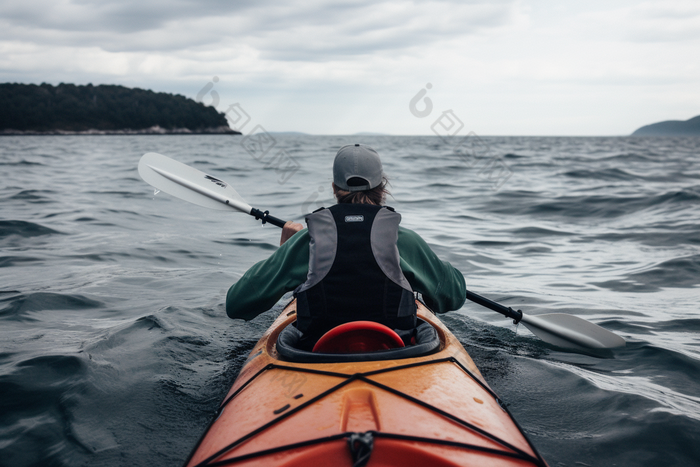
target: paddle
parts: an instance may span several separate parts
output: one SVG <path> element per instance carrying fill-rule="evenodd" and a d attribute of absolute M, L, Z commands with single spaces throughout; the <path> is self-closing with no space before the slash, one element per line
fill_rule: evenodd
<path fill-rule="evenodd" d="M 282 228 L 286 222 L 250 206 L 230 185 L 225 182 L 165 156 L 155 153 L 146 153 L 140 160 L 138 170 L 143 180 L 156 188 L 188 202 L 213 209 L 224 210 L 234 209 L 248 214 L 262 220 L 263 224 L 267 222 Z M 467 299 L 514 319 L 516 323 L 521 322 L 534 334 L 545 342 L 561 347 L 578 350 L 609 349 L 624 346 L 625 342 L 623 338 L 584 319 L 568 314 L 547 314 L 535 316 L 527 316 L 520 310 L 516 311 L 467 290 Z"/>
<path fill-rule="evenodd" d="M 543 341 L 560 347 L 578 350 L 601 349 L 609 349 L 626 346 L 625 339 L 605 329 L 586 320 L 573 315 L 558 313 L 529 316 L 520 311 L 502 305 L 470 291 L 467 291 L 466 298 L 476 303 L 493 310 L 513 319 L 516 324 L 522 322 L 529 330 Z"/>
<path fill-rule="evenodd" d="M 224 210 L 234 209 L 253 216 L 257 219 L 261 219 L 263 224 L 268 222 L 279 227 L 284 227 L 285 221 L 269 215 L 269 211 L 262 211 L 252 207 L 229 185 L 223 181 L 163 155 L 155 153 L 147 153 L 141 157 L 138 167 L 138 171 L 142 179 L 157 189 L 194 204 L 213 209 Z"/>

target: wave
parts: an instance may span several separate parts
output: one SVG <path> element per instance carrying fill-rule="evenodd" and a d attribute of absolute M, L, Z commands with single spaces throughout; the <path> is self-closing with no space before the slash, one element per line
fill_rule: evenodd
<path fill-rule="evenodd" d="M 55 193 L 54 191 L 44 190 L 23 190 L 5 199 L 9 200 L 15 200 L 24 201 L 35 204 L 44 204 L 56 202 L 52 198 Z"/>
<path fill-rule="evenodd" d="M 655 292 L 663 288 L 693 288 L 700 287 L 700 255 L 689 255 L 660 262 L 649 267 L 642 271 L 629 274 L 619 279 L 600 282 L 591 284 L 618 292 Z"/>
<path fill-rule="evenodd" d="M 61 232 L 55 230 L 32 222 L 17 220 L 0 220 L 0 238 L 7 237 L 13 235 L 17 235 L 21 237 L 33 237 L 46 235 L 61 234 Z"/>
<path fill-rule="evenodd" d="M 617 218 L 632 215 L 648 209 L 662 207 L 666 210 L 687 207 L 694 208 L 700 199 L 700 187 L 692 187 L 650 195 L 618 195 L 614 194 L 602 195 L 597 194 L 585 195 L 565 195 L 552 198 L 542 196 L 539 192 L 516 191 L 497 194 L 501 202 L 488 204 L 483 210 L 504 214 L 510 214 L 522 216 L 543 217 L 581 218 Z"/>
<path fill-rule="evenodd" d="M 607 169 L 591 170 L 581 169 L 568 171 L 561 174 L 567 177 L 574 178 L 614 181 L 642 179 L 645 178 L 619 168 L 609 168 Z"/>
<path fill-rule="evenodd" d="M 43 261 L 43 259 L 34 257 L 22 256 L 0 256 L 0 268 L 9 267 L 29 263 L 33 263 Z"/>
<path fill-rule="evenodd" d="M 21 293 L 15 296 L 5 297 L 0 300 L 0 304 L 7 304 L 0 311 L 0 318 L 6 319 L 25 320 L 40 320 L 39 316 L 33 316 L 34 313 L 39 312 L 62 310 L 79 310 L 100 308 L 104 307 L 104 303 L 78 294 L 62 294 L 46 292 L 36 292 L 32 293 Z"/>

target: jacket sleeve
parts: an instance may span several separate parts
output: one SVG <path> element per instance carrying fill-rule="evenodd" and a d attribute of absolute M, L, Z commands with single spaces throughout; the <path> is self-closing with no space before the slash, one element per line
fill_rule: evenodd
<path fill-rule="evenodd" d="M 461 308 L 466 300 L 466 284 L 463 275 L 449 263 L 439 259 L 424 240 L 416 233 L 408 229 L 400 228 L 397 245 L 399 250 L 401 267 L 402 271 L 414 290 L 422 294 L 427 305 L 436 312 L 441 313 Z"/>
<path fill-rule="evenodd" d="M 305 229 L 297 233 L 289 239 L 274 253 L 267 259 L 252 266 L 228 291 L 226 301 L 226 313 L 231 318 L 239 318 L 250 320 L 273 307 L 280 298 L 287 292 L 293 290 L 307 279 L 309 255 L 309 232 Z"/>

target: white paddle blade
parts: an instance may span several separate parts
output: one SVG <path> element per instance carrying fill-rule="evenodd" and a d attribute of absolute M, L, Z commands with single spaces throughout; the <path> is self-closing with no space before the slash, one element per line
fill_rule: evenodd
<path fill-rule="evenodd" d="M 530 331 L 545 342 L 564 348 L 580 350 L 593 349 L 609 349 L 626 346 L 625 339 L 599 326 L 584 319 L 572 315 L 556 313 L 535 316 L 528 316 L 524 314 L 521 321 Z"/>
<path fill-rule="evenodd" d="M 146 153 L 141 158 L 138 167 L 138 172 L 142 179 L 154 187 L 173 196 L 203 207 L 220 210 L 231 210 L 231 208 L 250 214 L 252 207 L 226 182 L 158 153 Z"/>

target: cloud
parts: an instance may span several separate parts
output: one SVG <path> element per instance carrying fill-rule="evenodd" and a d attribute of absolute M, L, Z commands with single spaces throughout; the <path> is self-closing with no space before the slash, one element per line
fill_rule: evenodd
<path fill-rule="evenodd" d="M 147 80 L 189 81 L 207 79 L 216 74 L 239 84 L 254 83 L 267 87 L 319 86 L 328 82 L 351 86 L 372 84 L 386 86 L 449 50 L 458 55 L 472 37 L 506 29 L 523 20 L 518 0 L 435 1 L 421 2 L 403 0 L 367 1 L 292 0 L 288 2 L 256 1 L 219 1 L 199 2 L 191 0 L 107 1 L 34 0 L 27 2 L 0 2 L 0 74 L 14 80 L 18 77 L 33 81 L 119 82 L 125 84 Z"/>
<path fill-rule="evenodd" d="M 157 0 L 144 1 L 134 0 L 120 1 L 108 0 L 104 1 L 96 0 L 73 1 L 69 0 L 34 0 L 25 2 L 3 1 L 0 5 L 0 16 L 14 24 L 20 25 L 33 29 L 74 32 L 103 31 L 113 33 L 123 34 L 160 29 L 170 22 L 241 13 L 258 3 L 253 1 L 239 0 L 232 2 L 225 1 L 203 2 L 176 0 L 169 1 Z"/>
<path fill-rule="evenodd" d="M 324 61 L 336 57 L 369 55 L 377 53 L 410 53 L 417 48 L 425 48 L 435 44 L 469 36 L 485 30 L 507 26 L 512 21 L 514 2 L 468 3 L 442 1 L 418 3 L 410 2 L 387 2 L 371 3 L 347 12 L 331 9 L 315 17 L 313 22 L 292 23 L 290 27 L 271 29 L 251 39 L 262 52 L 262 58 L 281 60 Z"/>
<path fill-rule="evenodd" d="M 255 48 L 263 59 L 323 61 L 338 56 L 368 55 L 380 51 L 400 51 L 418 46 L 427 46 L 437 41 L 466 36 L 482 30 L 506 26 L 511 20 L 516 2 L 505 0 L 492 2 L 433 1 L 429 2 L 395 1 L 374 2 L 370 1 L 336 2 L 326 0 L 281 2 L 225 1 L 198 2 L 186 0 L 160 1 L 94 1 L 75 2 L 62 1 L 6 2 L 0 3 L 1 38 L 46 45 L 96 46 L 111 52 L 174 51 L 196 47 L 215 46 L 232 40 Z"/>
<path fill-rule="evenodd" d="M 608 33 L 627 41 L 644 43 L 661 42 L 674 42 L 700 39 L 700 3 L 694 0 L 676 0 L 672 2 L 655 0 L 657 1 L 647 1 L 623 7 L 588 13 L 584 17 L 604 26 Z"/>

